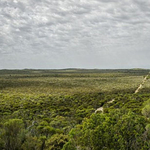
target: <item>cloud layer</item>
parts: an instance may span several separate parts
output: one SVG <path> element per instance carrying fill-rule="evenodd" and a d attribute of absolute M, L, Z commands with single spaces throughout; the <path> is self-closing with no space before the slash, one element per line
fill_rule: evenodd
<path fill-rule="evenodd" d="M 69 67 L 92 68 L 131 68 L 136 67 L 149 68 L 150 44 L 150 0 L 90 0 L 92 1 L 84 0 L 26 0 L 22 1 L 18 0 L 1 0 L 0 3 L 0 68 L 65 68 Z"/>

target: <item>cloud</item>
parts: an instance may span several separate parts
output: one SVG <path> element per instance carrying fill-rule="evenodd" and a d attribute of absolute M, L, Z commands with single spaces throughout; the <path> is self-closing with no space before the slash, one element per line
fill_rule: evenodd
<path fill-rule="evenodd" d="M 37 68 L 56 68 L 77 67 L 96 68 L 94 67 L 103 68 L 117 68 L 122 66 L 129 67 L 136 65 L 149 67 L 148 65 L 147 56 L 149 56 L 150 38 L 150 12 L 149 8 L 150 2 L 149 0 L 121 0 L 123 1 L 115 0 L 90 0 L 92 1 L 84 0 L 72 0 L 68 1 L 64 0 L 26 0 L 22 1 L 16 0 L 1 0 L 0 5 L 0 68 L 26 68 L 30 67 Z M 142 55 L 143 62 L 139 61 L 138 65 L 137 61 Z M 128 57 L 132 58 L 129 63 L 128 59 L 124 59 L 124 57 Z M 37 59 L 39 63 L 36 63 Z"/>

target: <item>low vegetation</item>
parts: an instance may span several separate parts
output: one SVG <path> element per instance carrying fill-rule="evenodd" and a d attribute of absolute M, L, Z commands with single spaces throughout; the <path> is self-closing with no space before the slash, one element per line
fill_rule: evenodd
<path fill-rule="evenodd" d="M 0 70 L 0 149 L 5 150 L 86 150 L 98 150 L 102 149 L 113 150 L 148 150 L 150 146 L 150 123 L 149 119 L 150 115 L 150 83 L 148 78 L 139 93 L 134 94 L 135 91 L 141 83 L 144 78 L 149 72 L 149 70 L 136 69 L 126 70 L 91 70 L 77 69 L 55 70 Z M 95 113 L 95 110 L 102 106 L 104 111 Z M 113 103 L 107 103 L 111 101 Z"/>

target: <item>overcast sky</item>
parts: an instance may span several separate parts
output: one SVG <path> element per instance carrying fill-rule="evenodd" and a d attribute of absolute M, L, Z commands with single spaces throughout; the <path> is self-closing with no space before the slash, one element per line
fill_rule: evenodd
<path fill-rule="evenodd" d="M 35 69 L 42 68 L 52 69 L 53 68 L 98 68 L 102 69 L 107 68 L 150 68 L 150 0 L 0 0 L 0 69 L 12 69 L 35 68 Z"/>

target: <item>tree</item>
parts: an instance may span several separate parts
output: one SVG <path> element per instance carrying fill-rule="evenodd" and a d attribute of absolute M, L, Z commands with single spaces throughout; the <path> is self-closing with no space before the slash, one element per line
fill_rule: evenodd
<path fill-rule="evenodd" d="M 72 136 L 72 141 L 76 141 L 74 145 L 77 147 L 80 147 L 81 149 L 98 150 L 102 149 L 113 150 L 119 149 L 124 150 L 128 149 L 128 150 L 132 149 L 133 150 L 138 150 L 142 149 L 143 146 L 144 148 L 144 143 L 143 134 L 144 134 L 146 130 L 145 129 L 147 121 L 143 116 L 139 115 L 136 114 L 130 111 L 120 110 L 114 110 L 116 111 L 111 111 L 107 114 L 92 114 L 90 118 L 91 119 L 85 119 L 82 124 L 80 128 L 79 127 L 79 126 L 76 127 L 69 133 L 74 136 Z"/>
<path fill-rule="evenodd" d="M 41 149 L 42 150 L 43 150 L 45 146 L 45 142 L 47 138 L 52 136 L 52 135 L 56 133 L 56 131 L 53 127 L 49 126 L 47 122 L 44 121 L 40 123 L 40 124 L 37 128 L 41 136 L 40 138 L 42 142 Z"/>
<path fill-rule="evenodd" d="M 54 135 L 46 141 L 46 149 L 49 150 L 61 150 L 62 149 L 64 144 L 67 142 L 68 142 L 68 136 L 66 135 L 60 134 L 56 134 Z"/>
<path fill-rule="evenodd" d="M 142 114 L 148 118 L 150 118 L 150 100 L 146 101 L 144 104 L 144 108 L 142 110 Z"/>
<path fill-rule="evenodd" d="M 19 150 L 21 146 L 25 139 L 25 131 L 23 121 L 20 119 L 11 119 L 9 120 L 3 124 L 3 132 L 2 137 L 1 137 L 4 142 L 4 146 L 6 150 Z"/>

